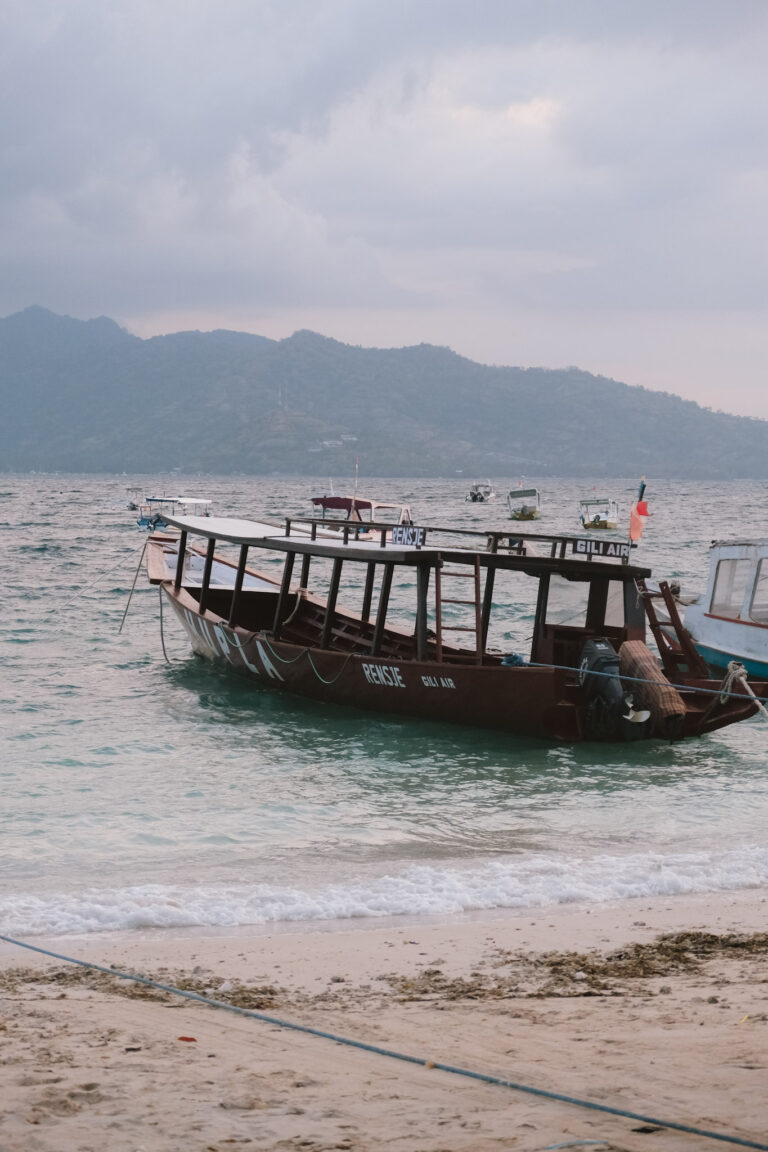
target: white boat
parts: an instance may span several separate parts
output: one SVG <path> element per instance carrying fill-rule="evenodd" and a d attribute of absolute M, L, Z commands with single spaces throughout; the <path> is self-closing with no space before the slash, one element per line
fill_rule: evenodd
<path fill-rule="evenodd" d="M 413 524 L 410 506 L 404 504 L 380 501 L 372 498 L 355 494 L 350 496 L 332 494 L 312 498 L 312 504 L 319 510 L 324 520 L 374 524 Z"/>
<path fill-rule="evenodd" d="M 470 502 L 482 503 L 493 502 L 497 497 L 490 480 L 484 481 L 474 481 L 471 486 L 470 490 L 465 499 Z"/>
<path fill-rule="evenodd" d="M 742 663 L 750 676 L 768 676 L 768 540 L 750 540 L 714 541 L 710 548 L 710 566 L 706 592 L 685 607 L 684 624 L 698 652 L 710 669 L 723 671 L 733 659 Z"/>
<path fill-rule="evenodd" d="M 530 521 L 539 519 L 541 506 L 539 490 L 535 488 L 524 489 L 520 488 L 508 491 L 507 502 L 510 519 L 518 521 Z"/>
<path fill-rule="evenodd" d="M 139 514 L 137 521 L 139 527 L 154 530 L 161 530 L 168 527 L 167 517 L 177 515 L 190 515 L 207 517 L 211 515 L 212 500 L 197 497 L 165 496 L 155 496 L 146 498 L 134 508 Z"/>
<path fill-rule="evenodd" d="M 611 498 L 603 497 L 581 499 L 579 509 L 579 519 L 583 528 L 587 530 L 612 530 L 618 528 L 619 514 L 617 502 Z"/>

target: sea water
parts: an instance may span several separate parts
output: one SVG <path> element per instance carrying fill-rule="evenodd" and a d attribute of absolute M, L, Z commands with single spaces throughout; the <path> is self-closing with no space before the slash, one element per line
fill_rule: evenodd
<path fill-rule="evenodd" d="M 558 745 L 491 732 L 388 717 L 299 700 L 255 685 L 193 654 L 171 613 L 166 612 L 162 653 L 158 596 L 141 571 L 122 633 L 120 627 L 145 539 L 128 507 L 129 488 L 212 498 L 217 514 L 276 519 L 310 514 L 310 497 L 328 490 L 328 481 L 282 478 L 146 476 L 0 475 L 0 747 L 0 933 L 22 936 L 190 926 L 235 926 L 539 907 L 573 901 L 597 903 L 639 896 L 768 886 L 768 724 L 758 718 L 684 744 Z M 751 482 L 703 483 L 652 480 L 646 493 L 652 514 L 636 558 L 662 578 L 678 578 L 687 590 L 704 590 L 711 538 L 768 536 L 768 484 Z M 498 501 L 484 506 L 464 502 L 471 477 L 440 480 L 380 480 L 359 486 L 379 499 L 409 502 L 418 524 L 509 529 L 504 495 L 518 480 L 497 480 Z M 618 498 L 626 524 L 636 481 L 541 480 L 543 516 L 534 531 L 578 531 L 578 499 L 603 494 Z M 532 595 L 500 593 L 493 640 L 503 651 L 525 651 L 533 616 Z M 392 609 L 406 618 L 406 605 L 396 599 Z"/>

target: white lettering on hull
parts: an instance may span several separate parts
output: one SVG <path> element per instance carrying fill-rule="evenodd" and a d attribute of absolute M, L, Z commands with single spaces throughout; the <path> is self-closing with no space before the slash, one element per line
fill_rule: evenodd
<path fill-rule="evenodd" d="M 265 671 L 270 678 L 277 679 L 282 681 L 283 678 L 269 658 L 261 642 L 257 641 L 256 646 Z"/>
<path fill-rule="evenodd" d="M 220 624 L 212 624 L 184 607 L 183 612 L 191 633 L 200 639 L 213 656 L 221 656 L 229 662 L 236 665 L 238 661 L 232 659 L 232 653 L 236 652 L 244 666 L 256 676 L 266 675 L 270 678 L 282 681 L 283 678 L 269 657 L 261 642 L 256 641 L 256 647 L 262 667 L 260 668 L 249 660 L 240 638 L 234 631 L 229 634 Z"/>
<path fill-rule="evenodd" d="M 381 686 L 403 688 L 407 687 L 406 686 L 399 668 L 393 666 L 364 663 L 361 666 L 366 679 L 369 683 Z"/>
<path fill-rule="evenodd" d="M 431 687 L 455 689 L 456 685 L 451 677 L 440 676 L 424 675 L 421 678 L 422 684 L 426 687 Z"/>

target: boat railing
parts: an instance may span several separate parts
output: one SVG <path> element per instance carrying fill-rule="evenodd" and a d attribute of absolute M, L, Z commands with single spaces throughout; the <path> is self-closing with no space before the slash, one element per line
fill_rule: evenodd
<path fill-rule="evenodd" d="M 547 533 L 512 530 L 494 530 L 428 525 L 421 525 L 433 548 L 436 541 L 448 540 L 453 537 L 483 544 L 477 550 L 498 553 L 525 554 L 525 543 L 548 545 L 550 558 L 563 560 L 577 543 L 580 558 L 590 561 L 594 558 L 603 560 L 612 558 L 612 552 L 606 549 L 605 537 L 560 533 Z M 308 525 L 311 541 L 317 540 L 317 529 L 339 531 L 344 544 L 377 534 L 381 548 L 386 548 L 388 535 L 396 525 L 391 523 L 373 522 L 330 521 L 320 517 L 285 517 L 285 537 L 291 537 L 294 526 L 300 526 L 301 536 L 306 535 Z M 631 549 L 637 547 L 636 542 L 612 542 L 615 549 L 615 558 L 625 564 L 629 562 Z"/>

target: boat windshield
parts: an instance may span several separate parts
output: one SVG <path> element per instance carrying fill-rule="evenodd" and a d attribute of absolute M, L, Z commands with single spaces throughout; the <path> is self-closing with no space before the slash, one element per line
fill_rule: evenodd
<path fill-rule="evenodd" d="M 735 559 L 722 559 L 718 562 L 710 609 L 711 614 L 733 619 L 739 618 L 745 596 L 752 563 L 748 558 L 739 558 Z"/>

